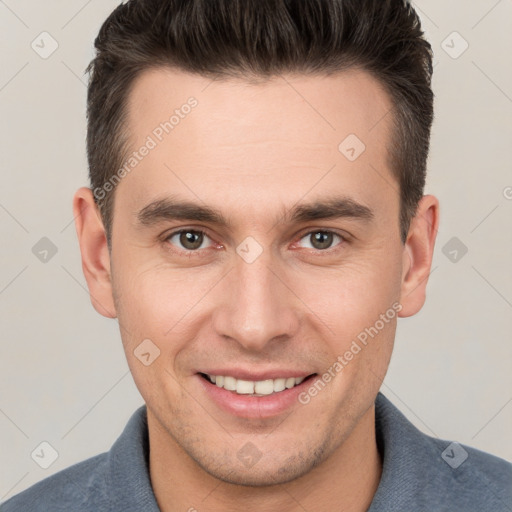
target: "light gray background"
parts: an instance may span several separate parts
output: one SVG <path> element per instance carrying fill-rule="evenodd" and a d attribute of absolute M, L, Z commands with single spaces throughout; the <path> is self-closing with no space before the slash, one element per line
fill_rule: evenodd
<path fill-rule="evenodd" d="M 7 498 L 39 480 L 78 461 L 109 449 L 135 408 L 143 403 L 128 371 L 116 321 L 103 318 L 92 309 L 82 271 L 71 206 L 74 190 L 87 183 L 85 100 L 87 80 L 83 73 L 92 56 L 93 41 L 103 20 L 119 2 L 115 0 L 0 0 L 0 32 L 3 59 L 0 69 L 1 160 L 0 219 L 1 232 L 0 303 L 2 356 L 0 360 L 0 428 L 1 438 L 0 501 Z M 512 460 L 512 211 L 512 69 L 510 60 L 512 0 L 425 0 L 415 2 L 435 53 L 436 120 L 434 124 L 427 190 L 441 200 L 441 219 L 426 304 L 418 316 L 399 320 L 395 351 L 382 391 L 424 432 L 445 439 L 453 439 Z M 30 456 L 43 440 L 49 442 L 60 455 L 48 469 L 41 469 Z M 50 33 L 60 46 L 45 60 L 30 45 L 44 30 Z M 31 250 L 42 237 L 48 237 L 58 248 L 56 255 L 43 264 Z M 453 263 L 442 249 L 455 236 L 469 249 Z M 457 59 L 464 43 L 452 32 L 457 31 L 470 45 Z"/>

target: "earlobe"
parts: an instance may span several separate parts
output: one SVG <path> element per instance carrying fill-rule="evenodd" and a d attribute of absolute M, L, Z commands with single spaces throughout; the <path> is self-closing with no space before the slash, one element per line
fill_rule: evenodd
<path fill-rule="evenodd" d="M 81 253 L 82 267 L 89 291 L 92 305 L 98 313 L 109 318 L 116 318 L 116 314 L 113 297 L 111 277 L 110 258 L 105 231 L 98 208 L 94 200 L 91 189 L 82 186 L 75 194 L 73 200 L 73 212 L 75 219 L 75 225 Z"/>
<path fill-rule="evenodd" d="M 400 318 L 415 315 L 422 307 L 425 301 L 427 284 L 432 262 L 434 248 L 439 222 L 439 202 L 433 195 L 426 195 L 420 200 L 415 217 L 411 221 L 408 236 L 403 249 L 403 266 L 401 292 L 401 299 L 402 309 L 399 314 Z"/>

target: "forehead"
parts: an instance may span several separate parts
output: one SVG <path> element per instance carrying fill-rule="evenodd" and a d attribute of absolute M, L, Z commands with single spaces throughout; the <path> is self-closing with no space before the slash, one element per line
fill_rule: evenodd
<path fill-rule="evenodd" d="M 167 190 L 175 194 L 177 187 L 190 198 L 228 192 L 232 196 L 243 196 L 247 202 L 252 192 L 256 198 L 263 188 L 283 203 L 286 197 L 297 199 L 314 188 L 314 192 L 331 191 L 335 186 L 362 200 L 370 194 L 378 201 L 379 187 L 384 196 L 397 195 L 397 186 L 385 191 L 383 185 L 395 181 L 388 165 L 388 148 L 390 141 L 391 101 L 380 83 L 365 71 L 355 69 L 329 76 L 283 75 L 255 84 L 243 79 L 215 80 L 168 68 L 146 70 L 135 81 L 127 103 L 127 126 L 130 139 L 130 151 L 136 151 L 151 140 L 152 148 L 119 185 L 118 189 L 128 189 L 134 207 L 140 207 L 142 202 L 159 197 Z"/>
<path fill-rule="evenodd" d="M 387 122 L 379 123 L 391 108 L 391 102 L 381 83 L 366 71 L 355 68 L 328 76 L 311 76 L 300 74 L 285 74 L 253 83 L 243 78 L 213 79 L 170 68 L 157 68 L 144 71 L 135 80 L 128 98 L 128 127 L 134 136 L 150 133 L 160 123 L 169 119 L 174 112 L 183 108 L 189 98 L 196 98 L 199 108 L 194 108 L 194 116 L 180 127 L 179 132 L 188 136 L 187 126 L 197 133 L 198 124 L 211 129 L 212 123 L 205 123 L 207 117 L 218 123 L 211 136 L 219 135 L 224 141 L 232 136 L 239 143 L 237 127 L 251 127 L 254 140 L 261 138 L 267 142 L 269 133 L 284 135 L 283 130 L 292 138 L 305 137 L 315 142 L 328 142 L 337 139 L 348 130 L 356 133 L 363 140 L 370 142 L 373 138 L 372 133 L 387 129 Z M 302 123 L 296 123 L 298 114 L 302 119 Z"/>

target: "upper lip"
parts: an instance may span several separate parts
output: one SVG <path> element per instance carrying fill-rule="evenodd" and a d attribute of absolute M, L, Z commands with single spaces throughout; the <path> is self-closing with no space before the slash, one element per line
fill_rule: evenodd
<path fill-rule="evenodd" d="M 215 369 L 201 370 L 197 373 L 201 373 L 214 376 L 231 376 L 238 380 L 259 381 L 282 378 L 288 378 L 292 377 L 299 378 L 305 378 L 314 373 L 305 371 L 289 369 L 276 369 L 261 371 L 238 369 Z"/>

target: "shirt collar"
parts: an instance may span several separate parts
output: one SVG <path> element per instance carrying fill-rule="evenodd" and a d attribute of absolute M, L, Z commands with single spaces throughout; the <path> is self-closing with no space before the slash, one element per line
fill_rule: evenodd
<path fill-rule="evenodd" d="M 112 510 L 123 510 L 123 512 L 139 511 L 152 512 L 160 512 L 151 485 L 149 473 L 149 441 L 146 406 L 144 404 L 134 412 L 121 435 L 114 444 L 109 453 L 111 501 Z"/>

